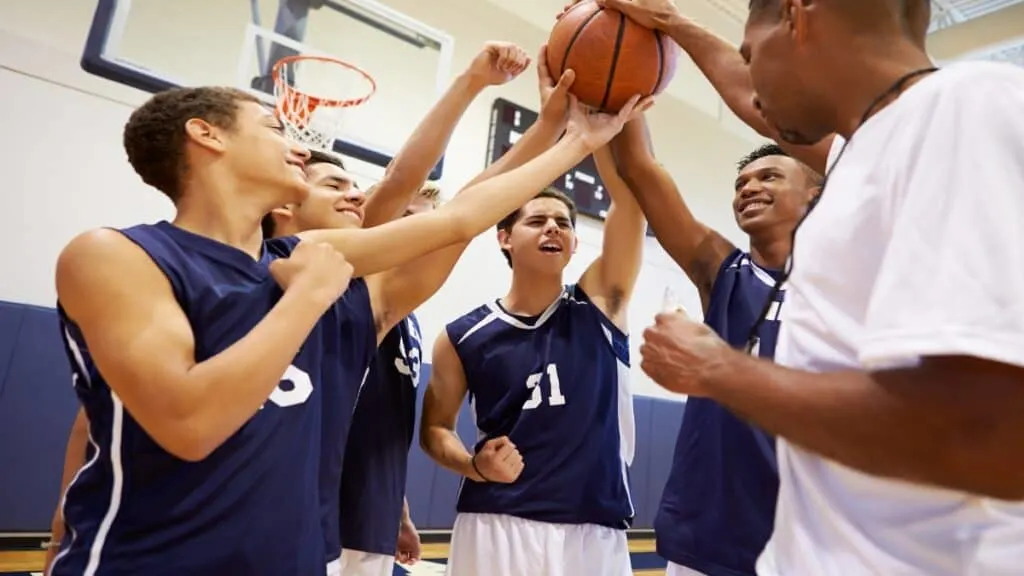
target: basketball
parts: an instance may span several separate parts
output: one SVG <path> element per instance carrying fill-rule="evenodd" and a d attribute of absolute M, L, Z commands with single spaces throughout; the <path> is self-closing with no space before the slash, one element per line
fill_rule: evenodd
<path fill-rule="evenodd" d="M 555 25 L 548 40 L 546 58 L 551 75 L 557 80 L 566 69 L 573 69 L 576 76 L 571 92 L 584 104 L 606 112 L 617 112 L 634 95 L 648 96 L 660 93 L 670 82 L 676 70 L 677 49 L 675 43 L 664 34 L 641 26 L 617 11 L 602 8 L 592 0 L 586 0 L 571 7 Z"/>

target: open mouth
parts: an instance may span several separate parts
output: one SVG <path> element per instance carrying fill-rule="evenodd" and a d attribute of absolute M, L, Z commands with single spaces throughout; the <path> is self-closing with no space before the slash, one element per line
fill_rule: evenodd
<path fill-rule="evenodd" d="M 336 210 L 336 212 L 349 214 L 355 217 L 361 221 L 364 215 L 358 210 L 350 208 L 341 208 Z"/>
<path fill-rule="evenodd" d="M 739 213 L 744 216 L 752 215 L 760 212 L 769 207 L 772 203 L 762 200 L 752 200 L 744 203 L 739 207 Z"/>
<path fill-rule="evenodd" d="M 563 250 L 560 244 L 553 241 L 543 243 L 540 247 L 540 251 L 551 254 L 559 254 L 563 252 Z"/>

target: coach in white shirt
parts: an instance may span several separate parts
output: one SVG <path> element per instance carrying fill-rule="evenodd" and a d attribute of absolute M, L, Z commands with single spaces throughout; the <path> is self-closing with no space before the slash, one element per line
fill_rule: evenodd
<path fill-rule="evenodd" d="M 709 396 L 779 436 L 778 458 L 781 483 L 774 533 L 758 564 L 758 574 L 796 576 L 870 575 L 985 576 L 1024 574 L 1024 467 L 1024 69 L 993 63 L 959 63 L 935 72 L 927 55 L 904 35 L 899 0 L 752 0 L 742 48 L 764 117 L 789 143 L 808 144 L 836 132 L 823 192 L 796 235 L 775 366 L 732 350 L 705 327 L 678 314 L 662 314 L 645 334 L 642 368 L 661 385 L 676 392 Z"/>

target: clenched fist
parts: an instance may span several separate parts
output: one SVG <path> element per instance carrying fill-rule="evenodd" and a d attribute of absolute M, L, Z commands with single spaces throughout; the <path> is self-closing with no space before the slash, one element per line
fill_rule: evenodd
<path fill-rule="evenodd" d="M 516 447 L 507 437 L 504 436 L 487 441 L 476 454 L 473 458 L 474 469 L 485 481 L 500 483 L 512 483 L 518 478 L 524 467 L 523 459 Z"/>
<path fill-rule="evenodd" d="M 353 268 L 335 248 L 326 243 L 300 242 L 288 258 L 275 259 L 269 266 L 269 271 L 275 280 L 284 291 L 297 291 L 328 306 L 339 298 L 346 289 L 353 274 Z"/>

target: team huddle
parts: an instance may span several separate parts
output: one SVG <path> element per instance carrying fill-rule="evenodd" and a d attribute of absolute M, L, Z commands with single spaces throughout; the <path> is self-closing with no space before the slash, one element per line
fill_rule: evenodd
<path fill-rule="evenodd" d="M 176 205 L 174 221 L 84 232 L 69 243 L 57 262 L 58 313 L 81 409 L 71 434 L 46 573 L 56 576 L 119 574 L 385 575 L 420 558 L 420 540 L 404 494 L 425 338 L 414 312 L 441 288 L 471 241 L 493 227 L 513 278 L 505 296 L 473 304 L 435 337 L 417 437 L 431 459 L 462 477 L 446 571 L 455 576 L 631 575 L 627 532 L 635 513 L 628 475 L 636 448 L 629 370 L 636 363 L 661 387 L 690 396 L 655 523 L 658 550 L 672 575 L 1013 575 L 1024 555 L 1023 389 L 1024 361 L 1024 262 L 1013 252 L 1024 207 L 1024 72 L 1009 66 L 970 63 L 935 69 L 923 49 L 931 10 L 926 0 L 753 0 L 740 52 L 682 15 L 671 0 L 597 0 L 673 40 L 689 55 L 737 116 L 773 143 L 739 161 L 731 208 L 750 245 L 741 248 L 694 217 L 676 183 L 654 155 L 645 116 L 654 99 L 639 93 L 615 113 L 587 109 L 572 96 L 573 70 L 551 78 L 543 47 L 535 61 L 514 43 L 488 42 L 425 116 L 378 183 L 364 192 L 339 156 L 292 141 L 280 119 L 244 90 L 187 87 L 157 94 L 131 114 L 123 143 L 134 171 Z M 438 188 L 426 181 L 462 115 L 485 89 L 514 79 L 535 65 L 541 106 L 538 119 L 508 151 L 442 204 Z M 704 322 L 677 311 L 660 314 L 642 337 L 641 358 L 631 358 L 627 311 L 641 268 L 648 221 L 658 241 L 698 289 Z M 610 198 L 600 254 L 576 280 L 563 277 L 577 244 L 575 203 L 547 185 L 592 154 Z M 462 439 L 455 432 L 459 410 L 468 399 L 478 437 Z"/>

